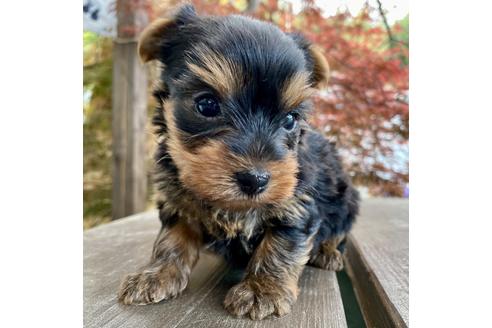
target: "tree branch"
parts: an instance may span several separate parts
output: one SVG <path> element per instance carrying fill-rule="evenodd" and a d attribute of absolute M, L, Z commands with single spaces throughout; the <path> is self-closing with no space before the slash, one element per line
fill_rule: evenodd
<path fill-rule="evenodd" d="M 401 44 L 407 47 L 408 48 L 409 47 L 408 43 L 401 40 L 396 39 L 393 34 L 390 27 L 383 9 L 382 4 L 380 0 L 376 0 L 378 4 L 378 10 L 381 17 L 383 21 L 388 36 L 390 48 L 391 48 L 397 44 Z M 401 53 L 399 56 L 402 61 L 404 61 L 404 57 Z"/>
<path fill-rule="evenodd" d="M 385 28 L 387 32 L 390 45 L 391 46 L 393 46 L 397 41 L 394 37 L 393 35 L 385 14 L 383 9 L 382 4 L 380 0 L 376 0 L 378 4 L 378 10 L 381 17 L 383 21 Z"/>

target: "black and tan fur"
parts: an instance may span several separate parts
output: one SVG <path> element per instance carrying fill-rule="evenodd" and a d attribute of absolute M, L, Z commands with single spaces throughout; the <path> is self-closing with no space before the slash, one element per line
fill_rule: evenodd
<path fill-rule="evenodd" d="M 312 105 L 310 99 L 314 89 L 325 85 L 328 79 L 328 65 L 321 52 L 301 36 L 286 34 L 273 25 L 242 16 L 214 17 L 198 17 L 191 6 L 185 5 L 172 16 L 157 21 L 144 32 L 139 46 L 140 56 L 144 61 L 157 60 L 162 66 L 159 86 L 154 93 L 158 104 L 153 121 L 160 141 L 156 155 L 155 185 L 162 229 L 155 243 L 150 263 L 138 272 L 125 278 L 120 289 L 119 298 L 123 304 L 149 304 L 174 297 L 185 289 L 192 269 L 202 248 L 214 251 L 224 256 L 231 265 L 245 268 L 243 280 L 229 291 L 224 302 L 226 309 L 235 316 L 247 315 L 253 319 L 261 319 L 269 315 L 281 316 L 289 312 L 299 293 L 298 280 L 306 263 L 331 270 L 340 270 L 343 266 L 342 256 L 344 239 L 358 211 L 358 195 L 342 169 L 333 144 L 328 142 L 306 122 Z M 234 177 L 236 173 L 257 168 L 268 172 L 270 179 L 265 190 L 253 195 L 243 193 Z M 197 111 L 197 99 L 204 93 L 210 94 L 220 106 L 220 114 L 206 118 Z M 295 118 L 294 128 L 288 130 L 286 122 L 288 114 Z"/>

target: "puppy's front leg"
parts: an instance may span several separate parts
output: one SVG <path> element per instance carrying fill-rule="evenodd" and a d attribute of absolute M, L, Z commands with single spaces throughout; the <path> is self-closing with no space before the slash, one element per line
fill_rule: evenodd
<path fill-rule="evenodd" d="M 262 241 L 256 250 L 246 270 L 246 276 L 241 282 L 229 290 L 224 302 L 226 309 L 231 313 L 237 316 L 248 314 L 252 320 L 260 320 L 271 314 L 282 316 L 290 312 L 291 307 L 297 298 L 298 292 L 298 279 L 308 259 L 312 244 L 311 238 L 303 231 L 296 228 L 286 227 L 274 228 L 267 231 Z"/>
<path fill-rule="evenodd" d="M 189 227 L 187 222 L 178 222 L 171 226 L 163 226 L 163 227 L 155 242 L 150 263 L 137 272 L 126 277 L 121 284 L 118 297 L 120 302 L 124 304 L 135 304 L 142 305 L 156 302 L 174 297 L 183 291 L 187 285 L 191 270 L 198 259 L 199 249 L 201 243 L 199 234 Z"/>

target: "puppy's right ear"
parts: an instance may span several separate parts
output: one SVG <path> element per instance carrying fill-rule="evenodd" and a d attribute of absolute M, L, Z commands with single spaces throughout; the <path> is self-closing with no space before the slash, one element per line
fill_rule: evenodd
<path fill-rule="evenodd" d="M 314 87 L 319 89 L 325 87 L 328 83 L 330 75 L 330 70 L 328 62 L 321 50 L 302 35 L 297 33 L 291 33 L 287 35 L 289 35 L 303 52 L 307 63 L 307 67 L 311 74 L 311 81 Z"/>
<path fill-rule="evenodd" d="M 140 37 L 138 45 L 138 51 L 140 58 L 144 63 L 153 60 L 158 59 L 160 51 L 161 51 L 166 43 L 166 39 L 174 33 L 179 27 L 187 24 L 193 21 L 198 17 L 192 4 L 187 4 L 180 7 L 169 17 L 157 19 L 144 29 Z"/>

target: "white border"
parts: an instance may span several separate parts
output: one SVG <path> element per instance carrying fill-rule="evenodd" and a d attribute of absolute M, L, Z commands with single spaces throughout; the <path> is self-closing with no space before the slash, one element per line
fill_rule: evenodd
<path fill-rule="evenodd" d="M 1 194 L 0 235 L 0 260 L 1 304 L 0 327 L 82 327 L 82 112 L 82 3 L 78 1 L 6 1 L 2 4 L 0 26 L 2 33 L 0 57 L 0 190 Z"/>
<path fill-rule="evenodd" d="M 410 178 L 410 287 L 410 327 L 481 327 L 490 326 L 490 297 L 492 293 L 490 258 L 492 222 L 490 206 L 492 202 L 491 111 L 492 77 L 491 64 L 492 58 L 490 24 L 491 3 L 486 1 L 421 1 L 415 0 L 410 3 Z"/>

